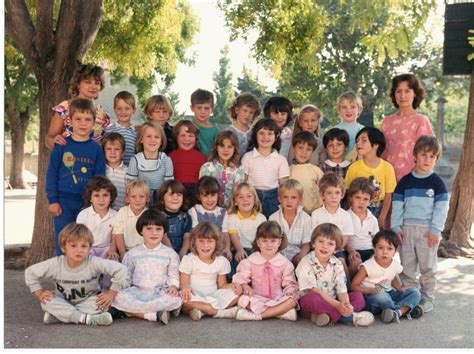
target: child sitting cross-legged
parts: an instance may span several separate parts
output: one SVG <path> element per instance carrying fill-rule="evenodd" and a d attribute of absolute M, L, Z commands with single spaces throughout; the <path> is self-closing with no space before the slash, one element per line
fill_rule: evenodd
<path fill-rule="evenodd" d="M 117 262 L 96 257 L 90 255 L 90 250 L 93 243 L 93 235 L 85 225 L 73 223 L 66 226 L 59 235 L 60 246 L 64 255 L 52 258 L 43 262 L 31 266 L 25 270 L 25 280 L 32 293 L 38 298 L 45 313 L 43 319 L 43 324 L 49 324 L 57 322 L 93 325 L 110 325 L 113 321 L 112 317 L 106 310 L 111 304 L 118 291 L 126 285 L 127 272 L 125 267 Z M 99 279 L 101 274 L 110 275 L 112 284 L 109 290 L 100 293 Z M 56 285 L 56 291 L 44 290 L 41 284 L 42 280 L 52 278 Z"/>
<path fill-rule="evenodd" d="M 420 291 L 416 288 L 409 288 L 403 287 L 397 279 L 397 275 L 401 273 L 403 268 L 399 262 L 393 258 L 400 245 L 400 241 L 397 235 L 393 231 L 382 230 L 377 233 L 372 240 L 375 256 L 362 264 L 359 271 L 352 282 L 352 290 L 360 292 L 364 294 L 366 305 L 365 309 L 375 314 L 381 313 L 381 320 L 386 323 L 395 322 L 399 322 L 401 317 L 406 315 L 409 319 L 414 318 L 420 318 L 423 314 L 423 309 L 419 304 L 421 297 Z"/>
<path fill-rule="evenodd" d="M 327 325 L 331 322 L 339 322 L 361 326 L 368 326 L 373 323 L 374 317 L 370 312 L 362 311 L 365 304 L 363 296 L 360 292 L 352 292 L 348 294 L 344 269 L 340 261 L 334 256 L 334 252 L 341 247 L 342 235 L 338 227 L 330 223 L 324 223 L 315 228 L 311 236 L 311 244 L 315 250 L 303 258 L 296 269 L 299 287 L 304 294 L 300 299 L 301 312 L 304 317 L 310 317 L 312 322 L 321 327 Z"/>
<path fill-rule="evenodd" d="M 218 318 L 235 318 L 238 308 L 236 304 L 242 289 L 241 285 L 235 283 L 227 284 L 226 276 L 231 270 L 229 261 L 224 257 L 218 255 L 221 247 L 221 240 L 220 233 L 215 224 L 206 221 L 197 225 L 191 233 L 191 249 L 192 253 L 184 256 L 179 267 L 180 272 L 181 294 L 183 301 L 183 311 L 188 312 L 192 320 L 199 321 L 203 315 L 208 315 Z"/>

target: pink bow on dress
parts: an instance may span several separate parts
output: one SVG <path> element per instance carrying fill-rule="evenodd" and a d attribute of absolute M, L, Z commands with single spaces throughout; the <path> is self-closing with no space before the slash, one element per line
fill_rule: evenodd
<path fill-rule="evenodd" d="M 273 291 L 274 279 L 274 275 L 273 270 L 270 263 L 266 262 L 264 266 L 263 272 L 262 287 L 262 296 L 271 299 L 273 298 L 272 289 Z"/>

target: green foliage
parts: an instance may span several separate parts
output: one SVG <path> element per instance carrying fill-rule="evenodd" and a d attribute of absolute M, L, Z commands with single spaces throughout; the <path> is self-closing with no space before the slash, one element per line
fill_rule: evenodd
<path fill-rule="evenodd" d="M 227 110 L 229 106 L 234 98 L 234 92 L 232 86 L 232 74 L 229 67 L 229 49 L 227 45 L 221 50 L 221 57 L 219 60 L 219 71 L 214 73 L 213 78 L 215 85 L 215 94 L 216 98 L 212 121 L 216 124 L 219 125 L 229 125 L 230 121 L 227 114 Z"/>
<path fill-rule="evenodd" d="M 258 99 L 260 103 L 261 108 L 263 109 L 263 107 L 268 98 L 274 94 L 268 92 L 267 87 L 258 81 L 258 77 L 254 77 L 252 73 L 249 69 L 244 66 L 242 72 L 242 76 L 237 79 L 237 89 L 239 94 L 247 92 L 254 94 Z"/>
<path fill-rule="evenodd" d="M 171 104 L 174 113 L 169 122 L 173 125 L 177 122 L 185 117 L 185 112 L 180 112 L 178 109 L 179 104 L 180 100 L 179 94 L 171 89 L 171 85 L 168 85 L 166 83 L 162 90 L 160 90 L 160 93 L 168 98 Z"/>
<path fill-rule="evenodd" d="M 156 74 L 162 75 L 167 83 L 172 82 L 179 62 L 186 62 L 185 51 L 192 43 L 192 39 L 198 28 L 197 21 L 187 1 L 183 0 L 145 0 L 139 1 L 117 0 L 105 0 L 104 5 L 104 14 L 100 29 L 92 47 L 84 61 L 100 62 L 105 61 L 113 76 L 128 76 L 130 80 L 137 88 L 137 95 L 140 102 L 146 100 L 156 82 Z"/>

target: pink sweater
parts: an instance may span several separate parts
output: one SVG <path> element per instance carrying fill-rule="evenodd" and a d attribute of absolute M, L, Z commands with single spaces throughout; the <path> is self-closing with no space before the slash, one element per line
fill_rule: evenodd
<path fill-rule="evenodd" d="M 415 166 L 413 154 L 413 149 L 417 138 L 423 135 L 434 136 L 431 124 L 427 116 L 415 112 L 412 116 L 401 117 L 396 114 L 388 116 L 383 120 L 381 128 L 386 140 L 386 148 L 381 157 L 387 160 L 394 168 L 397 182 L 404 176 L 412 171 Z"/>

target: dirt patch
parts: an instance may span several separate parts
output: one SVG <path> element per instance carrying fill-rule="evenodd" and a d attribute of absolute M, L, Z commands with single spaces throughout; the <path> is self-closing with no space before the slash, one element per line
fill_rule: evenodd
<path fill-rule="evenodd" d="M 21 246 L 15 245 L 17 246 L 6 246 L 4 254 L 4 265 L 5 269 L 18 270 L 24 270 L 25 268 L 27 255 L 30 245 Z"/>

